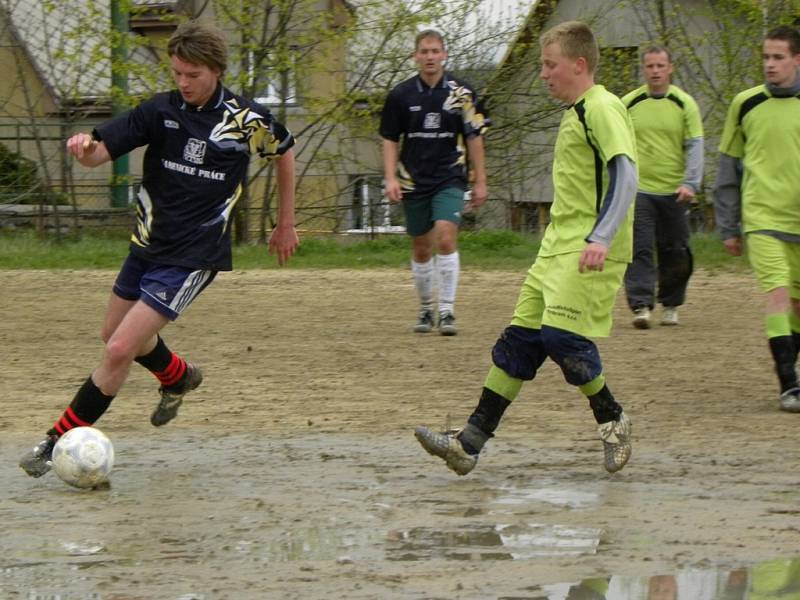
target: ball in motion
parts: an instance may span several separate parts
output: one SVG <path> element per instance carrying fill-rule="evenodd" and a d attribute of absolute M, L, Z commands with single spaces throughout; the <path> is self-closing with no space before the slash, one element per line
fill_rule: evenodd
<path fill-rule="evenodd" d="M 52 456 L 53 468 L 60 479 L 72 486 L 79 488 L 91 488 L 106 481 L 114 463 L 114 451 L 112 443 L 104 433 L 93 427 L 77 427 L 68 431 L 59 439 L 54 447 Z"/>

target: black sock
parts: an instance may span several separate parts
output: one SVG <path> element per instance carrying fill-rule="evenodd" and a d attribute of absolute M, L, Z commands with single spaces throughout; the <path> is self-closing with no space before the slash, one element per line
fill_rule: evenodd
<path fill-rule="evenodd" d="M 103 394 L 95 384 L 90 376 L 79 389 L 69 406 L 51 429 L 47 431 L 47 435 L 53 435 L 60 436 L 70 429 L 80 426 L 88 426 L 94 424 L 107 409 L 114 397 Z"/>
<path fill-rule="evenodd" d="M 623 410 L 621 405 L 615 400 L 607 385 L 604 385 L 602 389 L 596 394 L 588 396 L 589 402 L 594 414 L 594 416 L 598 424 L 619 420 L 619 418 Z"/>
<path fill-rule="evenodd" d="M 792 337 L 794 345 L 794 354 L 795 362 L 797 361 L 798 353 L 800 350 L 800 332 L 796 332 L 792 331 Z"/>
<path fill-rule="evenodd" d="M 153 350 L 147 354 L 142 356 L 136 357 L 135 361 L 153 373 L 162 372 L 169 366 L 172 359 L 172 353 L 159 335 L 157 338 L 157 342 Z"/>
<path fill-rule="evenodd" d="M 472 454 L 479 453 L 486 441 L 492 437 L 505 411 L 511 402 L 488 388 L 484 387 L 478 405 L 468 420 L 468 424 L 462 432 L 460 439 L 466 451 Z"/>
<path fill-rule="evenodd" d="M 792 336 L 785 335 L 769 338 L 769 345 L 772 356 L 775 363 L 775 369 L 780 383 L 781 393 L 798 385 L 797 376 L 795 369 L 795 361 L 797 354 L 797 350 Z"/>

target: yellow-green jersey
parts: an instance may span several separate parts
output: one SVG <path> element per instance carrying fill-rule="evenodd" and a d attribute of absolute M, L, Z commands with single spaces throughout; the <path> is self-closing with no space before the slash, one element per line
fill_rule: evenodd
<path fill-rule="evenodd" d="M 614 189 L 609 189 L 609 163 L 617 156 L 627 157 L 632 163 L 636 163 L 636 149 L 633 125 L 626 109 L 618 97 L 609 92 L 601 85 L 594 85 L 576 100 L 565 112 L 561 121 L 555 146 L 553 168 L 554 199 L 551 208 L 551 222 L 548 226 L 539 252 L 539 256 L 549 256 L 583 250 L 595 231 L 601 228 L 608 230 L 607 222 L 614 221 L 608 241 L 609 251 L 607 258 L 630 263 L 632 250 L 633 195 L 620 201 L 611 201 L 616 195 Z"/>
<path fill-rule="evenodd" d="M 745 233 L 756 231 L 771 231 L 800 235 L 800 95 L 777 96 L 772 94 L 766 85 L 760 85 L 740 93 L 734 98 L 728 111 L 719 149 L 724 154 L 741 160 L 743 168 L 741 191 L 742 228 Z"/>
<path fill-rule="evenodd" d="M 622 101 L 628 109 L 635 130 L 638 158 L 639 190 L 650 194 L 671 195 L 681 184 L 689 184 L 696 192 L 700 181 L 686 181 L 687 164 L 686 147 L 689 140 L 700 138 L 704 135 L 701 115 L 697 104 L 691 96 L 677 86 L 671 85 L 664 95 L 652 95 L 645 84 L 622 97 Z"/>

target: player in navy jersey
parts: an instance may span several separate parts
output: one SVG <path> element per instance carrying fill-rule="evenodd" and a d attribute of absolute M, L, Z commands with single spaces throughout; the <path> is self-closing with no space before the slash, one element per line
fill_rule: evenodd
<path fill-rule="evenodd" d="M 177 90 L 158 94 L 126 113 L 101 124 L 90 133 L 74 134 L 67 142 L 67 151 L 85 167 L 96 167 L 145 145 L 142 182 L 136 205 L 137 220 L 130 242 L 130 251 L 114 284 L 101 332 L 105 344 L 102 359 L 41 443 L 24 455 L 19 465 L 31 476 L 38 477 L 50 471 L 52 450 L 58 438 L 73 427 L 93 424 L 102 416 L 123 384 L 134 361 L 149 369 L 160 382 L 160 399 L 150 418 L 153 426 L 162 426 L 175 417 L 185 394 L 201 385 L 201 370 L 170 350 L 158 332 L 181 314 L 220 271 L 231 270 L 230 217 L 240 196 L 251 155 L 275 159 L 279 194 L 278 222 L 269 241 L 269 252 L 277 254 L 278 263 L 284 265 L 300 243 L 294 225 L 294 138 L 264 107 L 232 93 L 220 83 L 227 66 L 227 50 L 223 34 L 213 26 L 190 22 L 180 25 L 168 42 L 168 54 Z"/>
<path fill-rule="evenodd" d="M 415 331 L 419 333 L 431 332 L 434 326 L 434 279 L 439 281 L 438 326 L 441 335 L 456 335 L 454 307 L 460 264 L 457 248 L 457 235 L 463 212 L 479 207 L 487 198 L 483 137 L 489 122 L 474 90 L 467 84 L 444 70 L 447 54 L 443 36 L 438 30 L 426 29 L 416 36 L 414 57 L 419 69 L 418 74 L 396 86 L 387 97 L 381 117 L 380 134 L 383 139 L 385 194 L 389 202 L 403 202 L 407 232 L 413 239 L 411 268 L 420 304 Z M 466 157 L 468 157 L 474 174 L 470 202 L 466 207 L 464 199 L 467 180 Z"/>

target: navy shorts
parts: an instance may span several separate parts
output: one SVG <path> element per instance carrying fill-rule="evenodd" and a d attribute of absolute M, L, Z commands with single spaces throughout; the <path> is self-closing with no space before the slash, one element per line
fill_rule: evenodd
<path fill-rule="evenodd" d="M 216 276 L 217 271 L 195 270 L 183 267 L 167 265 L 151 262 L 129 254 L 122 266 L 113 287 L 114 294 L 125 300 L 135 301 L 140 300 L 161 314 L 174 321 Z"/>

